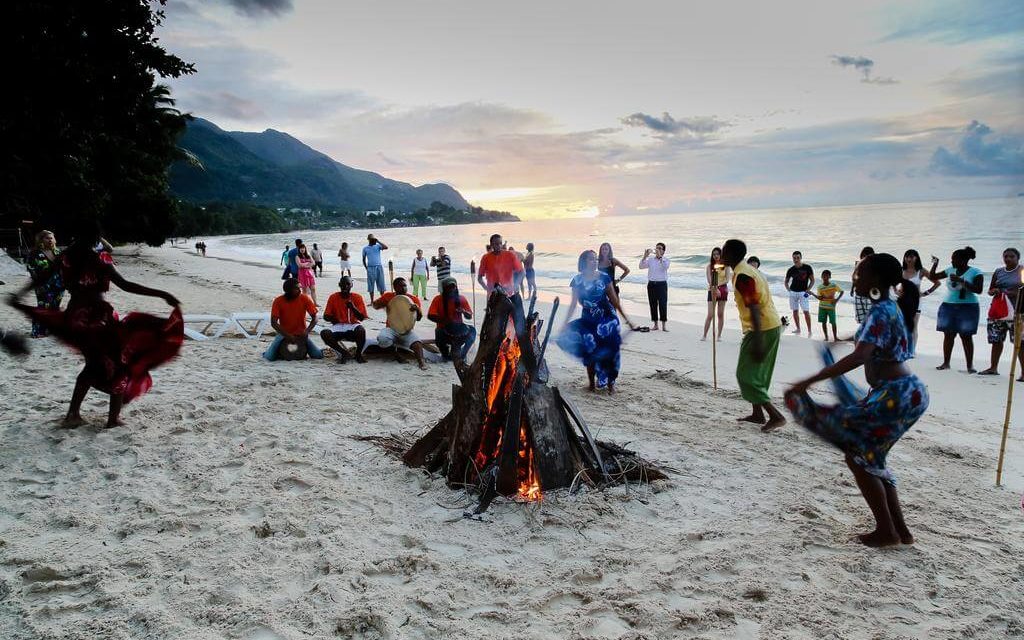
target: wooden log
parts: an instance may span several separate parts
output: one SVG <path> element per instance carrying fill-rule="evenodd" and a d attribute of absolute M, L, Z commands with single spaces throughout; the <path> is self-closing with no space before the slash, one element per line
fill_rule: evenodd
<path fill-rule="evenodd" d="M 517 476 L 521 438 L 522 411 L 524 398 L 523 387 L 524 375 L 520 373 L 516 376 L 513 390 L 509 399 L 506 417 L 503 430 L 496 483 L 496 490 L 503 495 L 510 496 L 515 494 L 518 489 L 518 481 Z"/>
<path fill-rule="evenodd" d="M 534 384 L 529 386 L 524 395 L 524 405 L 528 427 L 534 449 L 534 458 L 542 489 L 547 490 L 569 486 L 577 474 L 586 467 L 582 460 L 575 454 L 570 442 L 571 430 L 553 389 L 547 386 Z"/>
<path fill-rule="evenodd" d="M 594 466 L 601 475 L 606 481 L 610 480 L 601 455 L 600 450 L 595 440 L 591 434 L 582 416 L 576 407 L 569 400 L 565 398 L 555 388 L 554 392 L 564 409 L 579 429 L 584 439 L 589 456 L 593 458 L 595 463 Z"/>
<path fill-rule="evenodd" d="M 424 465 L 428 457 L 447 436 L 454 417 L 454 410 L 451 411 L 413 445 L 402 457 L 403 462 L 410 467 L 419 467 Z"/>

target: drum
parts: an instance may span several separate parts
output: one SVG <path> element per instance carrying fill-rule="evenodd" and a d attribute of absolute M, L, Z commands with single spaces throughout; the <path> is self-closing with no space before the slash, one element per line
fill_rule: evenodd
<path fill-rule="evenodd" d="M 278 351 L 278 357 L 282 360 L 290 361 L 299 360 L 304 360 L 307 356 L 307 344 L 305 336 L 296 338 L 286 339 L 280 344 Z"/>
<path fill-rule="evenodd" d="M 413 330 L 417 319 L 417 313 L 411 309 L 416 307 L 415 302 L 407 296 L 403 295 L 395 295 L 388 303 L 386 308 L 388 324 L 398 334 L 403 335 L 408 333 Z"/>

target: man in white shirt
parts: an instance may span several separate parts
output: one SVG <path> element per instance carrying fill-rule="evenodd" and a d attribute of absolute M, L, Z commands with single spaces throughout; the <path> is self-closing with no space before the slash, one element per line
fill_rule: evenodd
<path fill-rule="evenodd" d="M 658 242 L 652 254 L 651 249 L 646 249 L 638 267 L 648 270 L 648 279 L 647 290 L 652 322 L 652 330 L 659 330 L 658 322 L 660 317 L 661 331 L 667 331 L 667 294 L 668 290 L 667 275 L 670 264 L 669 259 L 664 255 L 667 247 L 664 243 Z"/>

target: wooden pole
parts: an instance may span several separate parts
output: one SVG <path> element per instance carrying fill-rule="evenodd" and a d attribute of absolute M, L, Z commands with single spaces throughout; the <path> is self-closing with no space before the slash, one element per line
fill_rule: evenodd
<path fill-rule="evenodd" d="M 477 321 L 476 306 L 476 295 L 475 291 L 476 275 L 476 267 L 475 260 L 471 260 L 470 270 L 471 276 L 472 295 L 473 321 L 474 328 L 476 328 Z"/>
<path fill-rule="evenodd" d="M 713 389 L 717 391 L 717 306 L 718 302 L 717 297 L 719 270 L 716 264 L 712 271 L 712 289 L 711 293 L 712 301 L 712 329 L 711 327 L 712 339 L 713 373 Z"/>
<path fill-rule="evenodd" d="M 996 473 L 996 487 L 1001 486 L 1001 479 L 1010 419 L 1012 408 L 1013 391 L 1016 374 L 1016 366 L 1018 362 L 1022 340 L 1022 330 L 1024 330 L 1024 315 L 1022 315 L 1022 303 L 1024 303 L 1024 288 L 1020 288 L 1018 292 L 1014 310 L 1014 347 L 1012 355 L 1006 406 Z"/>
<path fill-rule="evenodd" d="M 388 264 L 389 272 L 389 287 L 391 291 L 394 291 L 394 287 L 393 283 L 395 278 L 394 277 L 394 270 L 393 261 L 389 260 Z"/>

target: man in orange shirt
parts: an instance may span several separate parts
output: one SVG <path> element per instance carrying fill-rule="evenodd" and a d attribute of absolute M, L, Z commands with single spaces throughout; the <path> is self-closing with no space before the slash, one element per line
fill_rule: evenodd
<path fill-rule="evenodd" d="M 377 345 L 383 349 L 394 348 L 395 358 L 401 360 L 397 350 L 399 346 L 412 351 L 416 356 L 420 369 L 427 370 L 426 364 L 424 360 L 422 344 L 419 337 L 411 329 L 403 334 L 390 327 L 390 319 L 384 328 L 378 332 Z M 410 298 L 414 304 L 410 310 L 415 313 L 417 322 L 423 318 L 421 300 L 416 296 L 408 293 L 407 283 L 404 278 L 398 277 L 393 282 L 393 291 L 382 293 L 371 305 L 376 309 L 386 309 L 393 298 L 400 295 Z"/>
<path fill-rule="evenodd" d="M 472 319 L 472 310 L 467 299 L 459 293 L 456 279 L 448 276 L 442 283 L 442 293 L 433 298 L 428 311 L 428 319 L 436 323 L 435 342 L 444 360 L 454 360 L 457 370 L 465 363 L 466 355 L 476 339 L 476 331 L 473 326 L 464 324 L 463 319 Z"/>
<path fill-rule="evenodd" d="M 517 295 L 520 283 L 524 276 L 524 267 L 517 254 L 504 248 L 501 234 L 495 234 L 490 237 L 489 250 L 485 255 L 481 257 L 478 273 L 478 281 L 489 295 L 498 285 L 509 297 Z"/>
<path fill-rule="evenodd" d="M 324 329 L 320 334 L 323 341 L 337 352 L 339 362 L 346 362 L 349 357 L 349 351 L 339 342 L 343 340 L 356 342 L 356 361 L 360 363 L 367 362 L 362 354 L 366 340 L 366 334 L 361 322 L 367 318 L 367 312 L 364 301 L 360 294 L 351 292 L 352 282 L 348 276 L 343 276 L 339 281 L 339 292 L 333 293 L 328 299 L 323 318 L 333 325 L 331 329 Z"/>
<path fill-rule="evenodd" d="M 298 281 L 290 277 L 282 283 L 284 294 L 276 298 L 273 302 L 271 313 L 271 324 L 277 335 L 263 356 L 268 361 L 278 360 L 280 347 L 285 340 L 294 340 L 305 339 L 308 357 L 315 359 L 323 359 L 323 353 L 312 341 L 309 337 L 317 322 L 317 307 L 309 297 L 301 293 Z M 311 317 L 308 326 L 305 321 L 307 314 Z"/>

